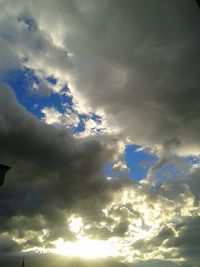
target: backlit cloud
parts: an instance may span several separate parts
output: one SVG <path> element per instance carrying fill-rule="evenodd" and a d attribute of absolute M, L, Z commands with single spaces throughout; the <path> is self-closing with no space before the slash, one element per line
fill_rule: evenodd
<path fill-rule="evenodd" d="M 50 253 L 71 256 L 110 258 L 125 262 L 130 266 L 166 266 L 199 267 L 199 245 L 200 185 L 199 181 L 200 169 L 198 154 L 200 150 L 199 125 L 200 49 L 200 15 L 195 1 L 179 0 L 169 1 L 159 0 L 105 0 L 29 1 L 10 1 L 0 0 L 0 78 L 5 83 L 0 85 L 0 161 L 12 167 L 0 192 L 0 253 L 2 257 L 0 264 L 12 264 L 22 252 L 26 252 L 33 266 L 37 264 L 36 251 L 46 254 L 41 258 L 41 266 L 49 264 L 69 264 L 69 258 L 59 261 L 58 257 Z M 137 181 L 129 177 L 132 167 L 124 154 L 129 144 L 138 144 L 136 153 L 145 149 L 156 158 L 151 160 L 143 180 Z M 105 168 L 110 163 L 112 175 L 107 175 Z M 96 266 L 113 266 L 103 261 Z M 79 264 L 87 265 L 84 261 Z M 54 256 L 55 262 L 51 261 Z"/>

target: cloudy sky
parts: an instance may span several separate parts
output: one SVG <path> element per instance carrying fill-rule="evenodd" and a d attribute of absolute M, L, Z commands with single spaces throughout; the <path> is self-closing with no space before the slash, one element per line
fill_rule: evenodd
<path fill-rule="evenodd" d="M 58 267 L 72 265 L 122 267 L 126 264 L 131 267 L 200 267 L 200 123 L 200 11 L 195 0 L 19 0 L 0 0 L 0 162 L 10 166 L 4 185 L 0 187 L 0 266 L 20 266 L 23 256 L 27 266 L 54 266 Z"/>

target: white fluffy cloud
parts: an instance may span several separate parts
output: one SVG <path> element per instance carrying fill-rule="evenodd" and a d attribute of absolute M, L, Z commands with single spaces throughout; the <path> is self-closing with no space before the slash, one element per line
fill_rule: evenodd
<path fill-rule="evenodd" d="M 44 114 L 43 119 L 46 123 L 51 124 L 57 124 L 64 125 L 68 128 L 73 127 L 77 127 L 77 126 L 79 122 L 79 118 L 77 114 L 73 112 L 69 112 L 61 113 L 58 111 L 57 111 L 55 107 L 49 107 L 51 108 L 46 107 L 41 110 L 41 112 Z"/>

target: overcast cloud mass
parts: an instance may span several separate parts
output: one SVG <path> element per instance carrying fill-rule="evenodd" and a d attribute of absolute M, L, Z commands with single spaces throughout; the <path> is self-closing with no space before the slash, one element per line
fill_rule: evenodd
<path fill-rule="evenodd" d="M 194 0 L 49 0 L 9 1 L 0 0 L 0 119 L 0 162 L 12 167 L 7 174 L 5 183 L 0 189 L 0 266 L 20 266 L 22 254 L 26 257 L 27 266 L 49 266 L 94 265 L 98 267 L 123 267 L 122 262 L 132 267 L 200 267 L 200 161 L 199 157 L 200 145 L 200 10 Z M 125 149 L 132 144 L 138 144 L 140 150 L 148 149 L 149 153 L 155 154 L 157 159 L 148 170 L 146 176 L 140 182 L 130 176 L 130 167 L 125 159 Z M 104 167 L 109 163 L 113 164 L 113 176 L 108 178 Z M 77 259 L 72 256 L 83 258 L 95 258 L 95 262 Z M 21 82 L 10 83 L 20 75 Z M 45 106 L 44 98 L 53 103 Z"/>

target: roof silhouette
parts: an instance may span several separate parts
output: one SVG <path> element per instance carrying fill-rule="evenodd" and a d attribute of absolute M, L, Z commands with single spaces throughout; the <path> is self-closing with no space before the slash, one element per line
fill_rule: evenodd
<path fill-rule="evenodd" d="M 5 180 L 6 173 L 11 167 L 8 166 L 3 164 L 0 164 L 0 186 L 2 186 Z"/>

